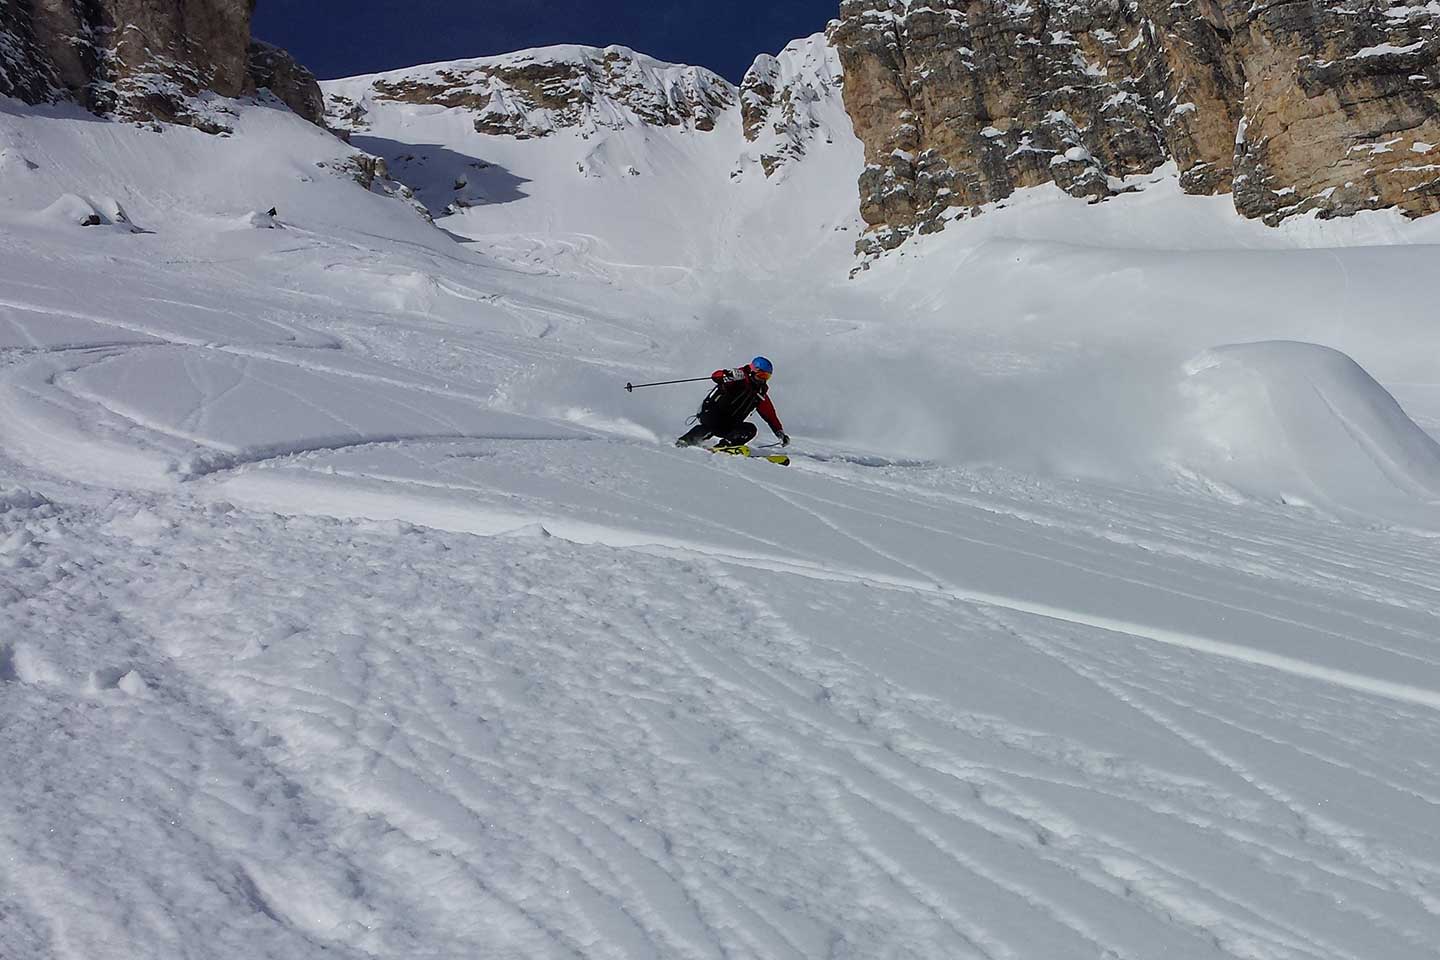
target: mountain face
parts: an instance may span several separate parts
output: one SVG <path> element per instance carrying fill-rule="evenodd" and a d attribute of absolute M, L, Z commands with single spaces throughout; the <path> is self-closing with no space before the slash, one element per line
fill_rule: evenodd
<path fill-rule="evenodd" d="M 364 130 L 368 113 L 396 103 L 461 109 L 477 134 L 525 141 L 572 130 L 584 136 L 636 126 L 709 133 L 723 116 L 737 115 L 744 140 L 735 176 L 756 163 L 767 177 L 805 155 L 808 144 L 834 127 L 819 118 L 841 96 L 847 120 L 864 146 L 865 166 L 858 176 L 858 210 L 869 229 L 857 249 L 877 253 L 1011 195 L 1016 189 L 1050 183 L 1093 203 L 1130 189 L 1124 179 L 1172 164 L 1185 192 L 1230 195 L 1239 214 L 1273 225 L 1304 212 L 1326 218 L 1393 206 L 1412 218 L 1440 210 L 1440 6 L 1353 0 L 1330 4 L 1301 0 L 1254 6 L 1211 0 L 1025 0 L 845 0 L 827 35 L 794 42 L 777 56 L 760 55 L 737 88 L 705 70 L 660 63 L 626 48 L 557 47 L 357 78 L 330 89 L 330 124 Z"/>
<path fill-rule="evenodd" d="M 699 135 L 717 134 L 715 148 L 730 150 L 729 120 L 743 129 L 744 142 L 734 176 L 756 163 L 769 178 L 788 162 L 803 156 L 814 137 L 831 137 L 835 113 L 842 112 L 840 62 L 821 34 L 791 42 L 778 56 L 758 56 L 739 88 L 704 68 L 666 63 L 620 46 L 601 48 L 566 45 L 527 50 L 501 56 L 434 64 L 327 83 L 327 123 L 335 129 L 361 134 L 371 129 L 378 114 L 394 114 L 405 105 L 454 109 L 478 135 L 520 141 L 537 140 L 563 133 L 587 140 L 603 140 L 628 130 L 663 130 Z"/>
<path fill-rule="evenodd" d="M 384 159 L 391 174 L 409 185 L 437 222 L 453 235 L 480 240 L 493 250 L 500 236 L 512 237 L 515 259 L 529 269 L 537 229 L 544 233 L 543 247 L 556 246 L 620 283 L 636 271 L 652 272 L 657 283 L 689 283 L 690 270 L 745 275 L 799 263 L 848 264 L 862 225 L 856 212 L 854 185 L 863 167 L 863 147 L 855 137 L 841 97 L 839 61 L 820 33 L 757 60 L 741 87 L 700 68 L 665 63 L 621 47 L 550 47 L 324 82 L 329 126 L 348 135 L 353 146 Z"/>
<path fill-rule="evenodd" d="M 12 0 L 0 6 L 0 93 L 34 103 L 67 98 L 123 120 L 181 122 L 214 132 L 228 129 L 227 108 L 203 95 L 245 96 L 265 87 L 311 121 L 363 133 L 375 111 L 403 105 L 455 109 L 477 135 L 518 141 L 541 140 L 565 130 L 586 139 L 635 128 L 711 135 L 733 118 L 744 142 L 717 137 L 716 148 L 737 157 L 729 176 L 742 177 L 753 166 L 767 179 L 848 124 L 865 148 L 857 204 L 868 230 L 858 249 L 875 253 L 1009 196 L 1019 188 L 1051 183 L 1093 203 L 1129 189 L 1124 179 L 1172 163 L 1182 189 L 1196 194 L 1230 194 L 1239 214 L 1273 224 L 1305 212 L 1324 218 L 1389 207 L 1414 217 L 1440 210 L 1440 5 L 1409 0 L 1286 0 L 1265 4 L 1216 0 L 844 0 L 826 35 L 795 41 L 777 56 L 759 56 L 739 87 L 702 68 L 664 63 L 624 47 L 561 46 L 394 71 L 335 84 L 327 103 L 312 75 L 280 49 L 249 39 L 254 0 Z M 576 160 L 582 174 L 606 168 L 610 160 L 600 155 Z"/>
<path fill-rule="evenodd" d="M 1415 217 L 1440 210 L 1440 32 L 1440 6 L 1351 0 L 1333 3 L 1292 0 L 1263 5 L 1199 0 L 1014 0 L 985 4 L 956 0 L 845 0 L 828 34 L 844 65 L 844 100 L 866 150 L 867 167 L 860 179 L 861 211 L 878 247 L 893 247 L 913 232 L 931 232 L 961 211 L 1004 198 L 1019 187 L 1052 182 L 1072 195 L 1098 201 L 1123 188 L 1118 179 L 1174 162 L 1184 189 L 1193 193 L 1232 193 L 1238 213 L 1270 223 L 1313 210 L 1322 218 L 1391 206 Z"/>
<path fill-rule="evenodd" d="M 756 144 L 759 161 L 768 177 L 783 163 L 805 156 L 808 143 L 826 126 L 823 106 L 835 98 L 842 86 L 842 74 L 839 60 L 832 48 L 818 35 L 790 43 L 778 56 L 760 55 L 744 76 L 739 97 L 744 136 L 748 142 Z"/>
<path fill-rule="evenodd" d="M 279 48 L 252 42 L 249 27 L 256 0 L 10 0 L 0 7 L 0 94 L 35 103 L 64 99 L 75 100 L 93 111 L 126 120 L 175 122 L 215 132 L 227 128 L 224 111 L 202 101 L 205 93 L 236 97 L 254 94 L 259 87 L 267 87 L 312 122 L 319 122 L 321 99 L 314 77 Z"/>
<path fill-rule="evenodd" d="M 501 56 L 421 66 L 374 76 L 369 84 L 373 100 L 459 108 L 472 112 L 475 132 L 526 139 L 548 136 L 558 130 L 577 129 L 583 132 L 621 128 L 631 123 L 713 130 L 716 116 L 736 103 L 734 87 L 707 69 L 667 64 L 620 46 L 597 48 L 565 45 Z M 346 124 L 364 126 L 364 110 L 355 113 L 355 101 L 342 95 L 332 103 Z"/>

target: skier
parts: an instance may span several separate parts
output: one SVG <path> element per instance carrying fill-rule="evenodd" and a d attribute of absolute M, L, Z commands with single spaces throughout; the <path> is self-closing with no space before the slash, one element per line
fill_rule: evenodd
<path fill-rule="evenodd" d="M 768 381 L 773 373 L 773 364 L 766 358 L 758 355 L 750 363 L 737 368 L 716 370 L 711 376 L 716 385 L 702 403 L 696 418 L 698 422 L 692 429 L 676 440 L 676 447 L 694 445 L 711 436 L 717 437 L 717 446 L 738 446 L 748 443 L 756 435 L 757 427 L 746 419 L 757 410 L 782 444 L 787 447 L 791 439 L 785 432 L 772 402 L 768 397 Z"/>

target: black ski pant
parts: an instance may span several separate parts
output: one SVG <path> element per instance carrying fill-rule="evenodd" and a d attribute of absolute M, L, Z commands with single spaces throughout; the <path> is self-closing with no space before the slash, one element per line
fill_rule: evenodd
<path fill-rule="evenodd" d="M 718 425 L 701 422 L 677 440 L 677 444 L 686 446 L 699 443 L 707 437 L 714 436 L 718 445 L 732 446 L 746 444 L 755 437 L 758 428 L 753 423 L 743 421 L 739 423 Z"/>

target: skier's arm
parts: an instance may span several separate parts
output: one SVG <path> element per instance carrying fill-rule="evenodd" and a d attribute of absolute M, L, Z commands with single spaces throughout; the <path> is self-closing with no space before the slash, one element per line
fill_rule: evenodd
<path fill-rule="evenodd" d="M 785 437 L 785 432 L 772 401 L 766 396 L 760 399 L 756 409 L 772 430 L 777 437 Z"/>

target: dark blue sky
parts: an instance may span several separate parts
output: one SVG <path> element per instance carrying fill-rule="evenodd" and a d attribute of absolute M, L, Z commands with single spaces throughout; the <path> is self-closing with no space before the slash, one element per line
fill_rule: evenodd
<path fill-rule="evenodd" d="M 659 0 L 652 2 L 606 2 L 602 0 L 412 0 L 403 3 L 353 0 L 343 4 L 313 0 L 259 0 L 253 22 L 253 35 L 286 48 L 324 80 L 429 62 L 488 55 L 555 43 L 622 44 L 667 61 L 703 65 L 738 83 L 757 53 L 776 53 L 789 41 L 821 30 L 838 12 L 839 0 Z"/>

